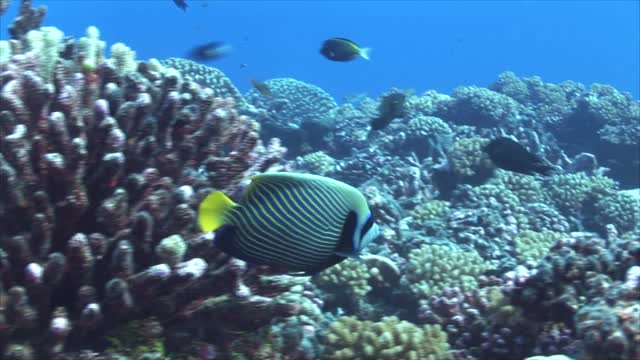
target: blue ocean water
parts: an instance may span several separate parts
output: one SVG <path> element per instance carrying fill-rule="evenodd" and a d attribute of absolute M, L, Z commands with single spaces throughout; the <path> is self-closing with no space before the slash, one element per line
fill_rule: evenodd
<path fill-rule="evenodd" d="M 192 46 L 212 41 L 225 41 L 234 48 L 228 57 L 208 64 L 220 68 L 243 92 L 249 88 L 251 79 L 290 77 L 320 86 L 340 101 L 344 96 L 362 93 L 376 96 L 392 87 L 436 90 L 447 94 L 456 86 L 469 85 L 487 86 L 503 71 L 513 71 L 520 76 L 539 75 L 547 82 L 571 80 L 589 84 L 596 82 L 609 84 L 638 98 L 640 91 L 640 1 L 288 1 L 187 1 L 189 8 L 183 12 L 170 0 L 120 1 L 80 1 L 51 0 L 33 2 L 37 5 L 44 4 L 49 8 L 44 25 L 57 27 L 75 38 L 82 36 L 87 26 L 96 25 L 108 46 L 121 41 L 137 51 L 138 59 L 184 57 Z M 321 42 L 329 37 L 347 37 L 360 45 L 373 48 L 371 62 L 361 59 L 348 63 L 329 62 L 318 53 Z M 2 20 L 0 38 L 6 38 L 9 21 L 18 12 L 16 0 Z"/>

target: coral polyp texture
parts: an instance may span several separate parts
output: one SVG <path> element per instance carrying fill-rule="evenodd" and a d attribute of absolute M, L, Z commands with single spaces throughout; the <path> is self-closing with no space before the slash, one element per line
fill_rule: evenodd
<path fill-rule="evenodd" d="M 448 353 L 447 335 L 442 331 L 438 325 L 427 325 L 420 327 L 406 321 L 402 321 L 395 317 L 384 317 L 380 322 L 362 321 L 352 317 L 341 317 L 329 327 L 326 339 L 326 359 L 346 360 L 351 359 L 401 359 L 414 360 L 423 359 L 427 360 L 452 359 Z"/>
<path fill-rule="evenodd" d="M 47 359 L 230 359 L 234 360 L 399 359 L 521 360 L 526 359 L 628 360 L 640 359 L 640 156 L 638 138 L 640 102 L 607 84 L 584 85 L 571 81 L 555 84 L 505 71 L 489 87 L 463 86 L 446 95 L 430 89 L 419 95 L 393 88 L 381 94 L 351 96 L 340 103 L 320 87 L 292 78 L 265 79 L 243 95 L 222 70 L 186 59 L 143 59 L 126 37 L 107 44 L 96 27 L 90 26 L 78 40 L 67 36 L 70 30 L 41 25 L 46 11 L 23 0 L 7 39 L 0 42 L 0 359 Z M 202 233 L 198 225 L 198 206 L 208 194 L 219 189 L 239 204 L 252 176 L 269 170 L 319 174 L 356 186 L 365 197 L 380 234 L 363 251 L 310 277 L 236 259 L 218 249 L 225 241 L 224 232 Z M 497 136 L 511 137 L 558 168 L 549 176 L 529 176 L 497 168 L 482 149 Z M 370 128 L 386 94 L 404 92 L 403 114 L 378 131 Z M 359 239 L 344 232 L 342 246 L 359 246 Z M 0 0 L 0 15 L 8 2 Z"/>

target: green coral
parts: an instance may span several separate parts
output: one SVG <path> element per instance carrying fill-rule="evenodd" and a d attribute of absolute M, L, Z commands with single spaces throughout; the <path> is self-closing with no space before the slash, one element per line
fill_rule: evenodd
<path fill-rule="evenodd" d="M 565 234 L 550 231 L 540 232 L 526 230 L 520 232 L 514 239 L 516 251 L 517 251 L 519 259 L 524 262 L 530 261 L 537 262 L 549 253 L 549 251 L 555 242 L 563 237 Z"/>
<path fill-rule="evenodd" d="M 334 291 L 337 289 L 342 289 L 346 288 L 348 293 L 359 298 L 365 297 L 371 289 L 368 282 L 371 275 L 367 266 L 359 261 L 348 259 L 323 271 L 314 278 L 318 287 Z"/>
<path fill-rule="evenodd" d="M 640 225 L 640 193 L 636 189 L 631 191 L 623 191 L 617 192 L 609 196 L 604 197 L 595 203 L 595 219 L 599 226 L 603 228 L 608 224 L 612 224 L 622 233 L 634 230 Z"/>
<path fill-rule="evenodd" d="M 477 175 L 489 173 L 494 168 L 488 156 L 481 150 L 489 143 L 489 139 L 478 137 L 471 138 L 464 138 L 459 140 L 454 143 L 448 154 L 449 161 L 455 174 L 461 177 L 472 177 Z"/>
<path fill-rule="evenodd" d="M 411 212 L 411 216 L 415 222 L 419 224 L 423 224 L 428 222 L 441 221 L 445 219 L 448 215 L 450 211 L 450 204 L 448 201 L 438 200 L 433 200 L 417 205 Z"/>
<path fill-rule="evenodd" d="M 296 167 L 307 172 L 318 175 L 324 175 L 334 169 L 336 165 L 335 159 L 325 153 L 321 151 L 317 151 L 303 156 L 298 157 L 296 160 Z"/>
<path fill-rule="evenodd" d="M 471 198 L 471 202 L 473 203 L 473 207 L 480 208 L 486 208 L 500 210 L 509 210 L 513 213 L 518 213 L 520 209 L 520 199 L 516 194 L 501 184 L 487 184 L 475 187 L 470 190 Z"/>
<path fill-rule="evenodd" d="M 577 173 L 573 174 L 561 174 L 555 175 L 549 178 L 546 185 L 548 195 L 552 202 L 558 209 L 564 213 L 575 215 L 581 213 L 588 200 L 597 201 L 604 196 L 611 194 L 616 190 L 617 184 L 612 179 L 602 176 L 596 176 L 590 177 L 582 173 Z"/>
<path fill-rule="evenodd" d="M 396 317 L 383 317 L 380 322 L 361 321 L 354 317 L 341 317 L 328 328 L 325 343 L 325 359 L 340 360 L 437 360 L 452 359 L 448 351 L 447 334 L 437 325 L 425 325 L 421 327 L 406 321 L 401 321 Z"/>
<path fill-rule="evenodd" d="M 162 328 L 159 322 L 153 318 L 133 321 L 126 323 L 115 329 L 108 335 L 107 340 L 110 345 L 106 353 L 124 355 L 132 359 L 138 359 L 144 356 L 153 356 L 153 359 L 169 359 L 165 354 L 162 333 Z"/>
<path fill-rule="evenodd" d="M 478 285 L 476 277 L 493 267 L 483 260 L 476 251 L 472 250 L 465 251 L 460 249 L 441 245 L 425 245 L 420 248 L 412 250 L 409 255 L 409 262 L 407 268 L 406 278 L 410 283 L 412 291 L 422 300 L 426 300 L 432 295 L 440 293 L 444 289 L 450 287 L 457 287 L 467 291 L 475 289 Z"/>
<path fill-rule="evenodd" d="M 489 182 L 491 184 L 498 184 L 502 185 L 513 193 L 523 203 L 543 203 L 547 199 L 541 183 L 536 177 L 500 170 L 496 172 L 496 177 Z"/>

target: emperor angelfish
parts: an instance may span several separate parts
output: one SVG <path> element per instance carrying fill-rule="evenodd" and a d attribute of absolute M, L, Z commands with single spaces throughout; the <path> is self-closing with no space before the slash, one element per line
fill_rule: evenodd
<path fill-rule="evenodd" d="M 261 174 L 251 177 L 251 182 L 236 204 L 221 191 L 214 191 L 206 197 L 199 207 L 199 225 L 204 232 L 215 231 L 214 245 L 229 255 L 254 264 L 269 265 L 287 272 L 312 275 L 336 264 L 349 257 L 358 258 L 360 253 L 378 234 L 378 226 L 373 222 L 372 214 L 362 193 L 352 186 L 330 178 L 308 174 L 282 172 Z"/>

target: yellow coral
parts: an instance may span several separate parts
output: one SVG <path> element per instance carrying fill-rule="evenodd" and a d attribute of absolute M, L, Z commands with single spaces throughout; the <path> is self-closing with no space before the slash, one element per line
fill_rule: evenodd
<path fill-rule="evenodd" d="M 467 251 L 440 245 L 425 245 L 420 248 L 412 250 L 409 255 L 409 262 L 406 277 L 411 283 L 411 287 L 414 292 L 421 300 L 425 300 L 432 295 L 440 292 L 447 287 L 457 287 L 466 291 L 477 288 L 476 277 L 492 267 L 489 263 L 485 262 L 474 250 Z"/>
<path fill-rule="evenodd" d="M 449 152 L 448 157 L 454 171 L 458 176 L 467 177 L 472 177 L 479 174 L 485 173 L 491 170 L 493 166 L 488 156 L 481 150 L 489 141 L 488 139 L 477 137 L 472 138 L 464 138 L 456 141 Z"/>
<path fill-rule="evenodd" d="M 450 208 L 450 203 L 447 201 L 437 200 L 433 200 L 422 204 L 417 205 L 411 212 L 411 216 L 417 223 L 422 224 L 426 222 L 435 221 L 440 221 L 444 219 L 448 215 Z"/>
<path fill-rule="evenodd" d="M 300 168 L 306 170 L 311 173 L 319 175 L 324 175 L 328 172 L 333 170 L 336 165 L 336 161 L 332 157 L 321 151 L 317 151 L 297 158 L 296 163 Z"/>
<path fill-rule="evenodd" d="M 346 286 L 352 294 L 363 298 L 371 289 L 368 282 L 371 275 L 367 266 L 361 262 L 349 259 L 348 259 L 340 263 L 327 269 L 317 275 L 315 279 L 318 286 L 322 288 L 333 289 Z"/>
<path fill-rule="evenodd" d="M 448 352 L 447 334 L 437 325 L 427 325 L 420 327 L 406 321 L 401 321 L 396 317 L 385 317 L 379 322 L 361 321 L 354 317 L 341 317 L 329 327 L 325 342 L 326 348 L 324 358 L 339 360 L 367 360 L 371 359 L 382 360 L 390 359 L 397 360 L 435 360 L 450 359 Z"/>
<path fill-rule="evenodd" d="M 546 231 L 544 232 L 538 232 L 525 230 L 520 232 L 515 238 L 515 247 L 521 261 L 532 261 L 537 262 L 547 255 L 550 249 L 556 241 L 563 237 L 564 234 L 560 233 Z"/>

